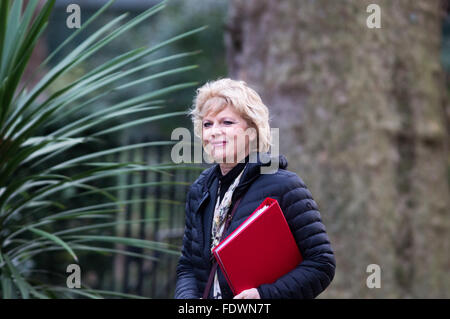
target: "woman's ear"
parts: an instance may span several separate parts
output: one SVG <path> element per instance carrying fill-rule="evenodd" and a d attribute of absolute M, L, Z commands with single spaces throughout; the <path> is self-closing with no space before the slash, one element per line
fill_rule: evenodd
<path fill-rule="evenodd" d="M 249 149 L 252 150 L 257 150 L 258 148 L 257 142 L 258 144 L 257 137 L 257 130 L 253 127 L 249 127 L 246 132 L 247 135 L 249 140 Z"/>
<path fill-rule="evenodd" d="M 257 136 L 257 131 L 254 127 L 250 127 L 249 130 L 249 137 L 250 141 L 255 141 Z"/>

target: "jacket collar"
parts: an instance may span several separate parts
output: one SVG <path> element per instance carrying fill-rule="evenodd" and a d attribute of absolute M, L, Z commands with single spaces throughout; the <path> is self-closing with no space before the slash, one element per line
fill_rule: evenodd
<path fill-rule="evenodd" d="M 273 161 L 278 161 L 278 168 L 285 169 L 287 168 L 288 164 L 287 158 L 281 154 L 276 157 L 267 152 L 254 152 L 250 154 L 249 161 L 244 169 L 243 174 L 239 183 L 235 190 L 239 193 L 244 190 L 256 179 L 261 175 L 261 166 L 271 166 Z M 212 168 L 206 178 L 206 182 L 203 186 L 205 192 L 210 188 L 214 180 L 217 176 L 213 173 L 219 168 L 219 164 L 217 162 Z"/>
<path fill-rule="evenodd" d="M 255 152 L 250 154 L 249 162 L 247 163 L 240 181 L 233 193 L 232 197 L 232 201 L 238 196 L 244 193 L 254 180 L 258 178 L 261 174 L 261 166 L 271 166 L 273 160 L 278 161 L 278 168 L 286 169 L 288 165 L 288 161 L 284 155 L 279 155 L 277 159 L 269 153 Z M 216 179 L 218 179 L 216 172 L 219 164 L 217 163 L 210 167 L 202 187 L 202 192 L 203 196 L 199 200 L 195 212 L 199 212 L 202 205 L 207 202 L 207 199 L 211 197 L 210 190 L 214 195 L 216 190 L 212 190 L 211 186 Z"/>

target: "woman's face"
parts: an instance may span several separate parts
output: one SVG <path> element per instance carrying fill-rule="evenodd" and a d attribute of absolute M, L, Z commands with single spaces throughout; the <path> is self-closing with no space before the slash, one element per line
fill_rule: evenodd
<path fill-rule="evenodd" d="M 255 136 L 254 132 L 251 132 L 246 138 L 245 133 L 249 133 L 251 129 L 246 132 L 249 127 L 246 121 L 235 111 L 233 107 L 228 106 L 216 114 L 212 114 L 212 112 L 208 112 L 203 119 L 202 124 L 202 140 L 205 151 L 215 162 L 222 163 L 237 163 L 248 155 L 249 146 L 249 142 L 254 140 Z"/>

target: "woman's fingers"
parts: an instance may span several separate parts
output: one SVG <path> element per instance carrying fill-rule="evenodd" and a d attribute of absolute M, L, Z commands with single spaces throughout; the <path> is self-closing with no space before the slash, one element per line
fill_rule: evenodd
<path fill-rule="evenodd" d="M 258 291 L 256 288 L 252 288 L 243 291 L 234 297 L 233 299 L 260 299 L 260 296 Z"/>

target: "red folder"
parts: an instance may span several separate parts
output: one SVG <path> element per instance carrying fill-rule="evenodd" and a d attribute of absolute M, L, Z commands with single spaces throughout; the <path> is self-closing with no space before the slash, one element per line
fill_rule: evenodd
<path fill-rule="evenodd" d="M 274 282 L 279 278 L 295 268 L 303 259 L 277 200 L 267 197 L 255 211 L 235 230 L 213 249 L 214 255 L 234 295 L 238 294 L 244 290 L 252 288 L 256 288 L 262 284 L 269 284 Z"/>

